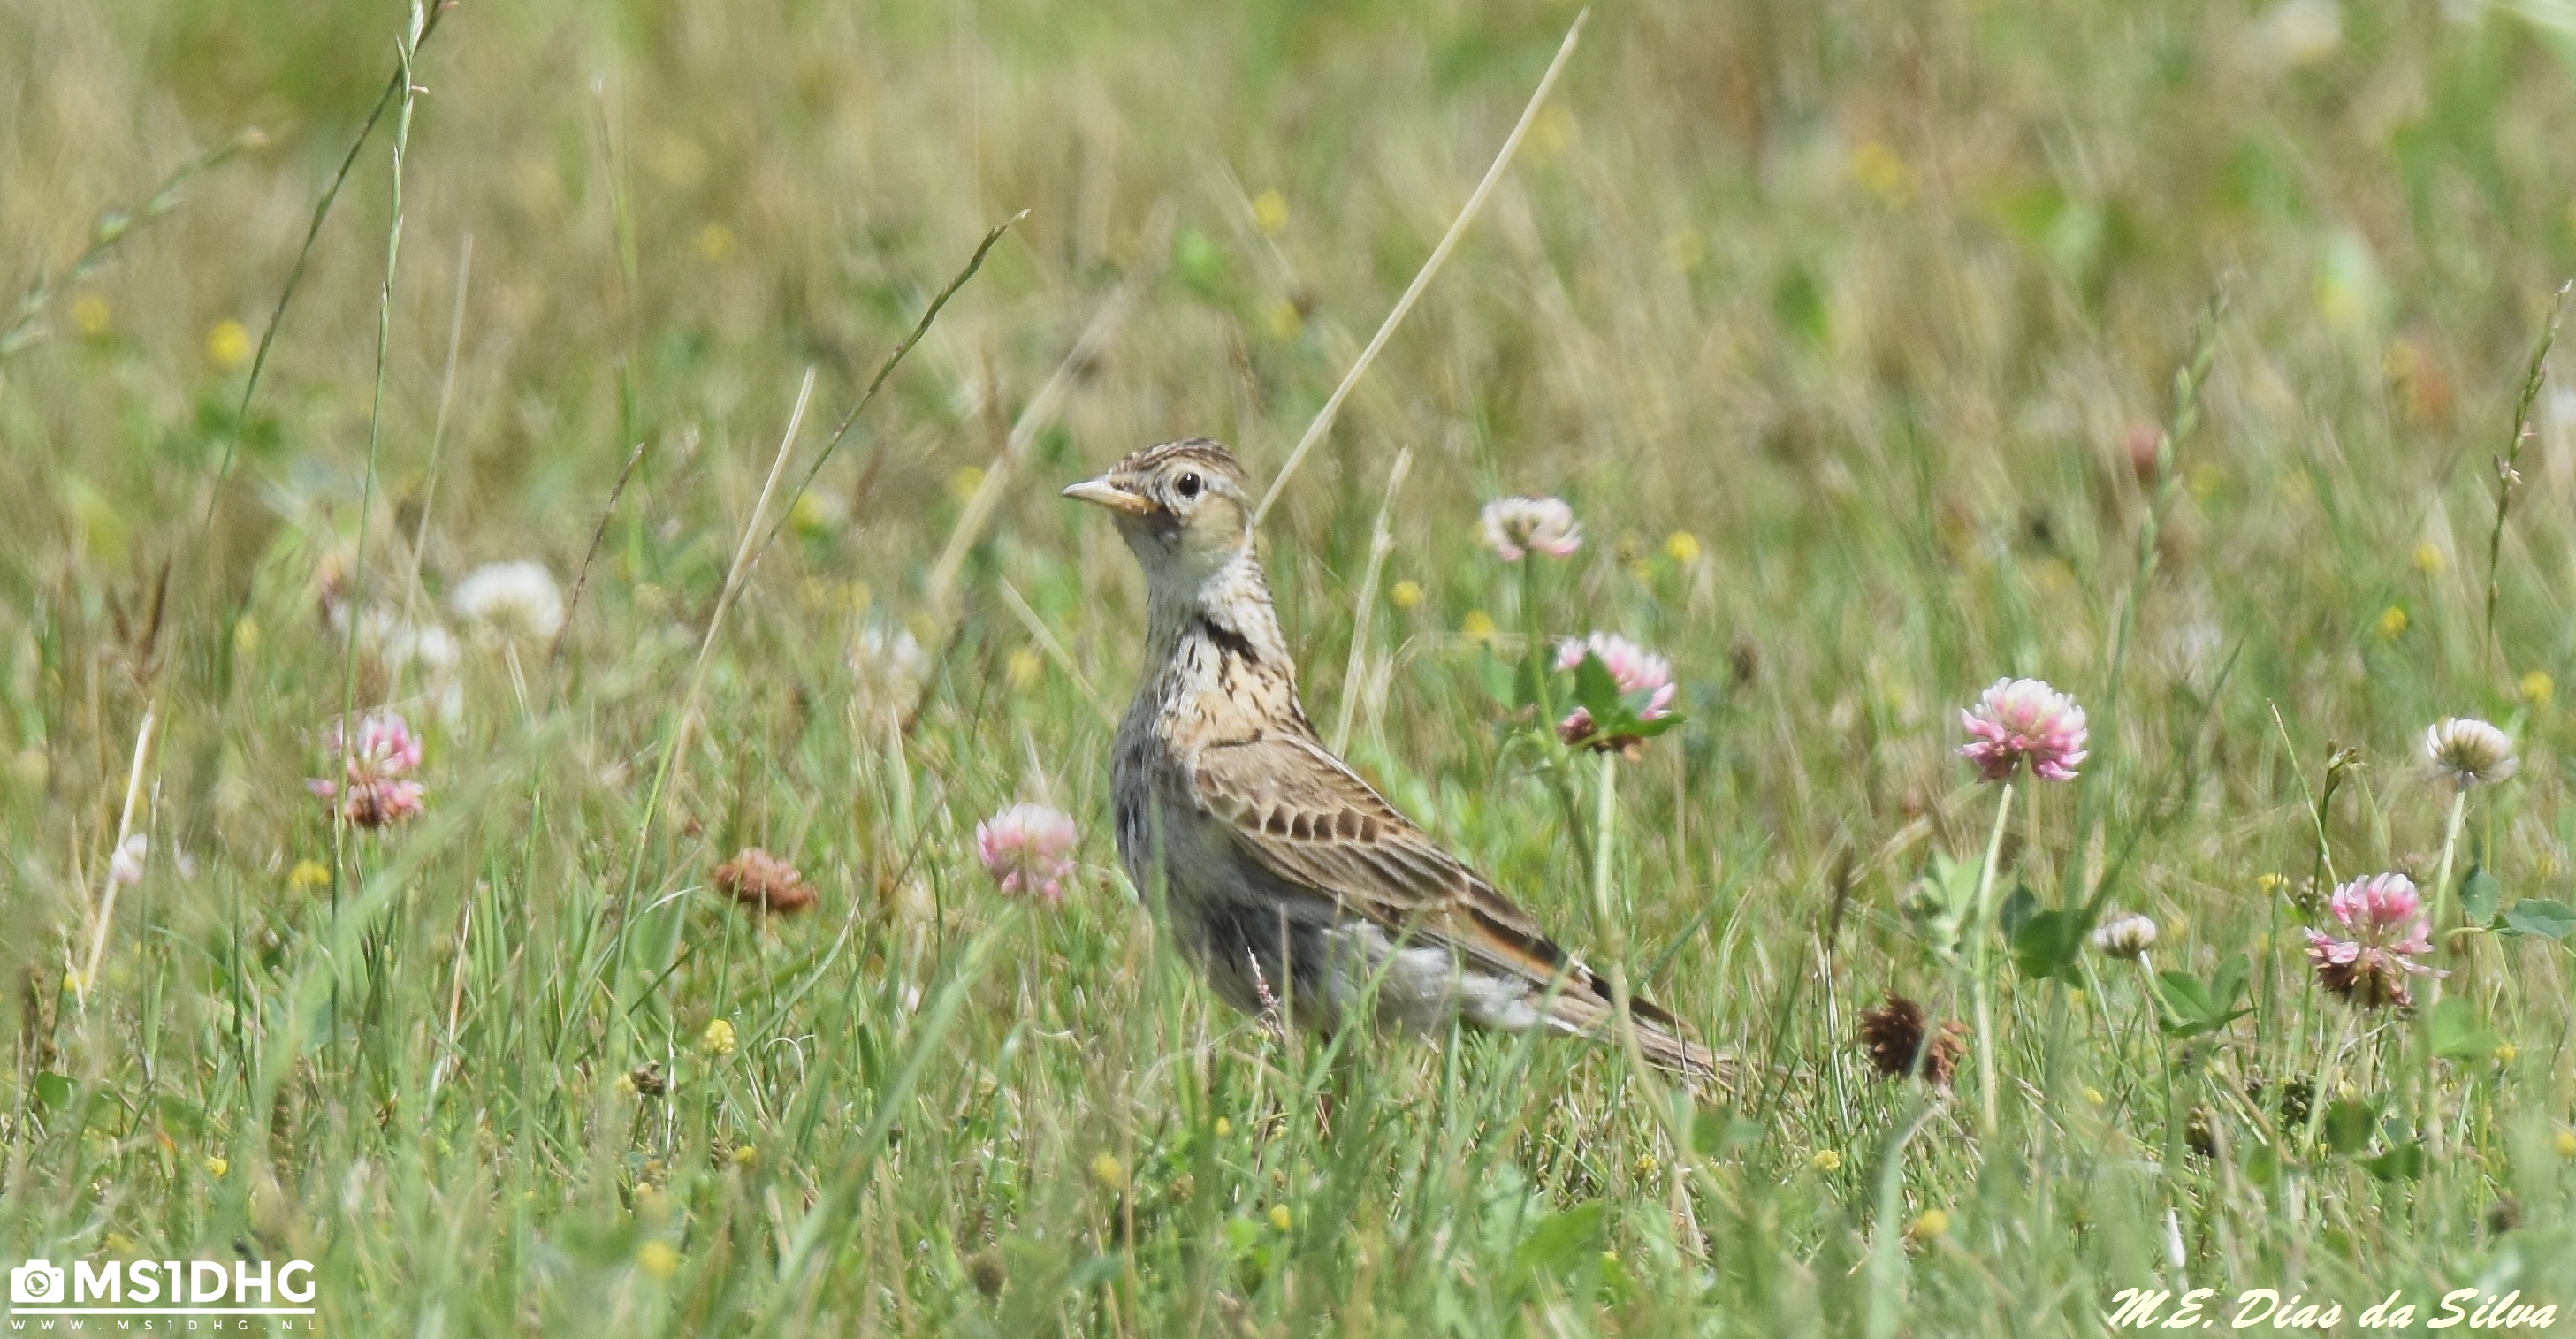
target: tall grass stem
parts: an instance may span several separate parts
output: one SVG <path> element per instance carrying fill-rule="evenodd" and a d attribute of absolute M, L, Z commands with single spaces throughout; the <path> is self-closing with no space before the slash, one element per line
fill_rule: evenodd
<path fill-rule="evenodd" d="M 1411 447 L 1401 448 L 1389 472 L 1371 535 L 1369 550 L 1354 609 L 1350 648 L 1330 745 L 1336 755 L 1346 751 L 1356 708 L 1365 684 L 1368 632 L 1374 621 L 1375 597 L 1385 560 L 1394 546 L 1390 521 L 1393 505 L 1411 467 Z"/>
<path fill-rule="evenodd" d="M 1329 430 L 1343 403 L 1450 255 L 1504 174 L 1575 49 L 1590 13 L 1588 8 L 1578 13 L 1532 96 L 1483 177 L 1404 292 L 1282 464 L 1254 513 L 1254 524 L 1258 527 L 1315 443 Z"/>
<path fill-rule="evenodd" d="M 114 916 L 120 884 L 116 876 L 114 856 L 133 833 L 145 770 L 158 722 L 157 705 L 148 701 L 140 720 L 108 870 L 102 880 L 102 890 L 91 941 L 80 972 L 75 979 L 75 999 L 85 1013 L 87 999 L 96 982 Z"/>
<path fill-rule="evenodd" d="M 1977 888 L 1972 925 L 1971 984 L 1979 1067 L 1981 1135 L 1990 1141 L 1996 1134 L 1998 1123 L 1996 1044 L 1990 1005 L 1992 971 L 1991 942 L 1998 928 L 1994 924 L 1993 891 L 2004 836 L 2013 803 L 2014 783 L 2008 779 L 2001 783 L 1995 819 L 1989 836 Z"/>

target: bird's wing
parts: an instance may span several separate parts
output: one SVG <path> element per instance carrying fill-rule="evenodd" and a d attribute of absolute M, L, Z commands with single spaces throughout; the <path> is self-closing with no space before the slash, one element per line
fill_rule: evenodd
<path fill-rule="evenodd" d="M 1454 949 L 1486 972 L 1517 975 L 1542 988 L 1562 974 L 1569 994 L 1594 994 L 1607 1002 L 1607 987 L 1544 935 L 1529 916 L 1481 877 L 1452 857 L 1308 733 L 1273 729 L 1204 748 L 1196 758 L 1196 792 L 1211 814 L 1230 825 L 1238 846 L 1271 873 L 1335 899 L 1342 907 L 1414 940 Z M 1671 1028 L 1676 1021 L 1660 1008 L 1634 1000 L 1639 1016 Z"/>
<path fill-rule="evenodd" d="M 1208 745 L 1195 759 L 1196 793 L 1210 814 L 1228 824 L 1238 847 L 1273 875 L 1333 898 L 1337 904 L 1411 940 L 1449 949 L 1488 974 L 1519 976 L 1541 991 L 1562 977 L 1548 1010 L 1553 1026 L 1606 1041 L 1615 1034 L 1612 992 L 1606 983 L 1548 939 L 1529 916 L 1486 881 L 1450 856 L 1306 731 L 1265 730 L 1247 739 Z M 1689 1076 L 1725 1075 L 1727 1061 L 1688 1037 L 1675 1015 L 1631 994 L 1637 1043 L 1650 1061 Z"/>

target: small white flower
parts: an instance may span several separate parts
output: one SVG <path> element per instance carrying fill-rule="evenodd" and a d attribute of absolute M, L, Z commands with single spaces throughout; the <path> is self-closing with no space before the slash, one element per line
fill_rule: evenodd
<path fill-rule="evenodd" d="M 910 632 L 872 622 L 862 630 L 848 651 L 848 660 L 857 682 L 856 698 L 861 710 L 878 723 L 898 722 L 913 706 L 932 669 L 931 659 Z"/>
<path fill-rule="evenodd" d="M 140 881 L 144 872 L 149 843 L 146 834 L 137 832 L 126 837 L 113 854 L 110 863 L 110 878 L 117 886 L 132 886 Z"/>
<path fill-rule="evenodd" d="M 2332 0 L 2285 0 L 2268 11 L 2255 27 L 2258 50 L 2284 68 L 2308 65 L 2332 55 L 2343 43 L 2342 9 Z"/>
<path fill-rule="evenodd" d="M 432 681 L 441 681 L 454 669 L 459 657 L 459 646 L 455 637 L 443 626 L 433 622 L 399 627 L 388 642 L 388 658 L 399 660 L 408 659 L 418 664 Z"/>
<path fill-rule="evenodd" d="M 459 641 L 446 627 L 435 621 L 407 622 L 395 608 L 373 604 L 358 615 L 357 642 L 368 661 L 395 681 L 415 685 L 440 719 L 452 725 L 462 720 L 462 691 L 454 673 L 459 657 Z M 332 631 L 343 638 L 349 633 L 350 603 L 342 601 L 331 604 L 327 612 Z"/>
<path fill-rule="evenodd" d="M 2092 933 L 2091 941 L 2096 950 L 2110 957 L 2126 960 L 2134 960 L 2143 956 L 2156 941 L 2158 931 L 2155 922 L 2144 914 L 2125 913 L 2108 916 Z"/>
<path fill-rule="evenodd" d="M 1506 562 L 1519 562 L 1532 550 L 1554 557 L 1567 557 L 1579 549 L 1583 538 L 1568 503 L 1552 497 L 1504 497 L 1489 502 L 1480 515 L 1484 544 Z"/>
<path fill-rule="evenodd" d="M 565 615 L 563 600 L 555 580 L 545 566 L 532 560 L 488 564 L 473 571 L 456 587 L 449 602 L 456 615 L 488 642 L 540 641 L 552 638 L 561 628 Z"/>
<path fill-rule="evenodd" d="M 2446 718 L 2428 729 L 2426 744 L 2428 758 L 2435 770 L 2461 788 L 2498 782 L 2511 778 L 2519 767 L 2512 740 L 2491 723 L 2473 718 Z"/>

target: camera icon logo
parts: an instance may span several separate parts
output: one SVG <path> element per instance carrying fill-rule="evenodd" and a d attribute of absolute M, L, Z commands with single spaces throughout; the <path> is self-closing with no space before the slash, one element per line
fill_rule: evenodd
<path fill-rule="evenodd" d="M 58 1303 L 65 1298 L 65 1271 L 43 1259 L 33 1259 L 10 1271 L 10 1295 L 12 1303 L 29 1304 Z"/>

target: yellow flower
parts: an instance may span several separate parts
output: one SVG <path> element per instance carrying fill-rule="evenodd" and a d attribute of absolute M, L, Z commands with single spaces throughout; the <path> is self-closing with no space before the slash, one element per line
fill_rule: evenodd
<path fill-rule="evenodd" d="M 2287 882 L 2285 876 L 2276 872 L 2266 872 L 2258 875 L 2255 881 L 2259 891 L 2267 894 L 2277 891 Z"/>
<path fill-rule="evenodd" d="M 675 1274 L 680 1263 L 680 1258 L 676 1250 L 668 1244 L 658 1241 L 645 1243 L 639 1250 L 636 1259 L 643 1272 L 657 1280 L 667 1280 Z"/>
<path fill-rule="evenodd" d="M 2437 575 L 2443 571 L 2446 565 L 2444 554 L 2439 547 L 2427 539 L 2414 547 L 2411 557 L 2412 563 L 2418 570 L 2427 575 Z"/>
<path fill-rule="evenodd" d="M 1120 1159 L 1106 1151 L 1096 1154 L 1089 1167 L 1094 1180 L 1104 1188 L 1113 1191 L 1123 1190 L 1128 1182 L 1128 1174 Z"/>
<path fill-rule="evenodd" d="M 106 333 L 111 323 L 111 312 L 104 300 L 93 294 L 87 294 L 75 301 L 71 309 L 72 322 L 83 336 L 95 337 Z"/>
<path fill-rule="evenodd" d="M 1849 160 L 1849 170 L 1855 182 L 1890 206 L 1901 206 L 1912 201 L 1915 190 L 1913 173 L 1891 147 L 1876 141 L 1864 141 L 1852 150 Z"/>
<path fill-rule="evenodd" d="M 1663 262 L 1668 269 L 1680 273 L 1689 273 L 1705 262 L 1707 249 L 1703 236 L 1694 228 L 1685 227 L 1668 234 L 1663 241 L 1661 249 Z"/>
<path fill-rule="evenodd" d="M 754 1146 L 747 1144 L 736 1146 L 731 1156 L 735 1165 L 743 1167 L 754 1166 L 758 1160 L 758 1151 Z"/>
<path fill-rule="evenodd" d="M 845 518 L 846 509 L 837 496 L 814 490 L 808 490 L 799 495 L 790 511 L 790 522 L 800 534 L 815 535 L 835 530 Z"/>
<path fill-rule="evenodd" d="M 2535 669 L 2522 675 L 2517 685 L 2525 699 L 2536 706 L 2547 706 L 2554 697 L 2554 679 L 2544 671 Z"/>
<path fill-rule="evenodd" d="M 1489 640 L 1496 634 L 1496 626 L 1491 616 L 1482 610 L 1472 610 L 1461 620 L 1460 631 L 1468 638 L 1478 640 Z"/>
<path fill-rule="evenodd" d="M 2105 1096 L 2097 1089 L 2087 1086 L 2081 1091 L 2086 1103 L 2097 1106 L 2104 1105 L 2106 1101 Z"/>
<path fill-rule="evenodd" d="M 2382 612 L 2376 623 L 2376 633 L 2382 640 L 2393 641 L 2404 634 L 2408 626 L 2408 616 L 2401 606 L 2392 605 Z"/>
<path fill-rule="evenodd" d="M 716 1018 L 709 1022 L 701 1038 L 701 1048 L 718 1057 L 731 1056 L 736 1050 L 736 1036 L 734 1026 L 726 1019 Z"/>
<path fill-rule="evenodd" d="M 620 1073 L 614 1078 L 612 1086 L 614 1091 L 621 1096 L 632 1097 L 637 1095 L 638 1090 L 630 1074 Z"/>
<path fill-rule="evenodd" d="M 234 629 L 234 648 L 236 655 L 247 657 L 256 653 L 262 642 L 262 632 L 255 620 L 245 617 L 236 622 Z"/>
<path fill-rule="evenodd" d="M 209 1156 L 204 1161 L 204 1168 L 210 1178 L 221 1180 L 227 1175 L 229 1168 L 228 1160 L 220 1156 Z"/>
<path fill-rule="evenodd" d="M 138 1243 L 120 1232 L 110 1231 L 102 1238 L 102 1246 L 107 1252 L 121 1256 L 133 1253 L 138 1247 Z"/>
<path fill-rule="evenodd" d="M 1390 601 L 1400 609 L 1411 609 L 1418 606 L 1424 598 L 1424 590 L 1419 583 L 1410 579 L 1402 579 L 1393 584 L 1389 592 Z"/>
<path fill-rule="evenodd" d="M 1281 341 L 1293 340 L 1302 330 L 1303 316 L 1292 301 L 1283 299 L 1270 305 L 1265 312 L 1265 323 L 1271 335 Z"/>
<path fill-rule="evenodd" d="M 1221 1116 L 1214 1121 L 1213 1132 L 1217 1138 L 1223 1138 L 1229 1136 L 1233 1130 L 1230 1120 Z"/>
<path fill-rule="evenodd" d="M 306 858 L 298 861 L 289 874 L 290 887 L 299 890 L 326 885 L 330 882 L 331 873 L 329 868 L 317 860 Z"/>
<path fill-rule="evenodd" d="M 1843 1163 L 1842 1155 L 1836 1150 L 1830 1149 L 1819 1149 L 1811 1156 L 1810 1163 L 1811 1168 L 1820 1173 L 1830 1174 L 1839 1170 Z"/>
<path fill-rule="evenodd" d="M 2518 1057 L 2518 1047 L 2510 1043 L 2497 1047 L 2493 1054 L 2493 1058 L 2501 1065 L 2511 1065 Z"/>
<path fill-rule="evenodd" d="M 1950 1225 L 1949 1215 L 1941 1209 L 1935 1208 L 1924 1211 L 1909 1229 L 1909 1234 L 1918 1240 L 1926 1240 L 1946 1234 Z"/>
<path fill-rule="evenodd" d="M 985 472 L 980 468 L 968 465 L 952 473 L 947 482 L 947 489 L 951 499 L 961 504 L 968 501 L 981 487 L 985 478 Z"/>
<path fill-rule="evenodd" d="M 1676 530 L 1664 542 L 1664 553 L 1675 562 L 1686 565 L 1697 563 L 1702 555 L 1702 547 L 1696 536 L 1687 531 Z"/>
<path fill-rule="evenodd" d="M 1273 1205 L 1268 1212 L 1268 1220 L 1273 1227 L 1283 1232 L 1291 1229 L 1293 1222 L 1292 1214 L 1285 1205 Z"/>
<path fill-rule="evenodd" d="M 699 232 L 696 239 L 696 247 L 702 258 L 709 263 L 721 263 L 730 258 L 736 249 L 737 239 L 727 226 L 718 222 L 709 222 Z"/>
<path fill-rule="evenodd" d="M 1006 675 L 1012 687 L 1024 689 L 1034 685 L 1040 677 L 1044 667 L 1044 660 L 1040 653 L 1034 649 L 1023 647 L 1013 652 L 1006 662 Z"/>
<path fill-rule="evenodd" d="M 1252 200 L 1254 219 L 1263 232 L 1274 235 L 1283 231 L 1290 221 L 1290 206 L 1278 189 L 1265 189 Z"/>
<path fill-rule="evenodd" d="M 1632 1164 L 1632 1175 L 1639 1180 L 1650 1180 L 1660 1173 L 1660 1162 L 1650 1150 L 1639 1154 Z"/>
<path fill-rule="evenodd" d="M 2576 1159 L 2576 1132 L 2561 1129 L 2555 1136 L 2555 1149 L 2562 1158 Z"/>
<path fill-rule="evenodd" d="M 205 342 L 206 357 L 221 371 L 232 371 L 247 362 L 253 351 L 249 333 L 238 321 L 227 319 L 218 323 L 208 332 Z"/>

